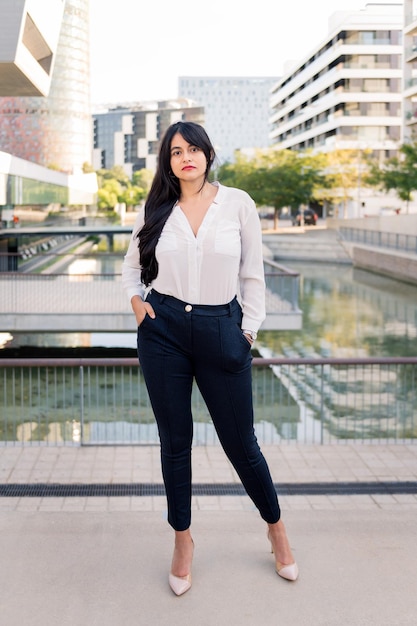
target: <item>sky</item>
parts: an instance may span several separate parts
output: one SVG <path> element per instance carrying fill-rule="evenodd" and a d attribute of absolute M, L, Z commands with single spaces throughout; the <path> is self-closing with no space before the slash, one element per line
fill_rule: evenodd
<path fill-rule="evenodd" d="M 327 36 L 329 16 L 336 11 L 362 9 L 368 0 L 212 0 L 185 2 L 169 0 L 90 0 L 90 26 L 91 100 L 93 105 L 122 102 L 158 100 L 177 98 L 178 76 L 281 76 L 288 61 L 303 58 Z"/>

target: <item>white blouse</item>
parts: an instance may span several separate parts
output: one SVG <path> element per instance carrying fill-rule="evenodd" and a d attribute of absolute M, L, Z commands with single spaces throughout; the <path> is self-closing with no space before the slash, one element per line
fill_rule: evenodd
<path fill-rule="evenodd" d="M 226 187 L 214 182 L 218 187 L 218 191 L 203 220 L 196 237 L 178 202 L 174 207 L 163 229 L 156 248 L 156 257 L 160 271 L 150 287 L 163 294 L 170 295 L 191 304 L 215 305 L 228 303 L 237 295 L 243 311 L 242 329 L 258 331 L 265 317 L 265 290 L 261 226 L 255 203 L 247 193 L 239 189 Z M 146 290 L 140 279 L 140 264 L 137 235 L 144 223 L 144 212 L 142 208 L 136 219 L 128 249 L 122 265 L 122 283 L 130 300 L 135 294 L 144 297 Z"/>

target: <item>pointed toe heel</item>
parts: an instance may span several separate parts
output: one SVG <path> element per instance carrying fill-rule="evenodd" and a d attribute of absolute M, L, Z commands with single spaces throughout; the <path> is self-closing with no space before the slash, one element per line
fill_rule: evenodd
<path fill-rule="evenodd" d="M 276 564 L 276 571 L 279 576 L 287 580 L 292 581 L 296 581 L 299 575 L 299 572 L 297 564 L 295 562 L 289 565 L 284 565 Z"/>
<path fill-rule="evenodd" d="M 184 577 L 177 577 L 170 573 L 169 576 L 169 585 L 171 589 L 175 595 L 180 596 L 187 592 L 191 587 L 191 576 L 190 574 Z"/>
<path fill-rule="evenodd" d="M 299 573 L 298 567 L 296 562 L 288 565 L 284 565 L 276 561 L 276 573 L 281 577 L 287 580 L 291 581 L 295 581 L 298 579 Z M 270 542 L 270 546 L 271 552 L 273 555 L 274 551 L 273 547 L 269 532 L 268 533 L 268 539 Z"/>

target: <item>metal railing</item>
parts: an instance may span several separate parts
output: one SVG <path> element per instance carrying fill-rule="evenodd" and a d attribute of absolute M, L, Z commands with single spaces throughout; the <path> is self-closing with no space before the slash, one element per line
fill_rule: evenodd
<path fill-rule="evenodd" d="M 277 310 L 286 311 L 289 313 L 300 313 L 298 302 L 299 294 L 299 273 L 273 261 L 268 259 L 264 259 L 264 267 L 265 281 L 267 293 L 266 302 L 267 313 L 271 313 Z"/>
<path fill-rule="evenodd" d="M 319 358 L 309 359 L 255 357 L 253 361 L 253 383 L 256 434 L 261 444 L 296 443 L 339 443 L 350 441 L 368 443 L 417 442 L 417 357 L 344 359 Z M 66 359 L 9 359 L 0 359 L 1 390 L 0 395 L 0 445 L 158 445 L 158 436 L 141 371 L 136 358 Z M 194 445 L 217 445 L 218 440 L 201 396 L 195 387 L 193 394 Z"/>
<path fill-rule="evenodd" d="M 351 242 L 360 243 L 371 246 L 385 248 L 394 249 L 398 251 L 407 252 L 417 255 L 417 236 L 401 233 L 377 231 L 342 226 L 339 230 L 341 236 L 343 240 Z"/>

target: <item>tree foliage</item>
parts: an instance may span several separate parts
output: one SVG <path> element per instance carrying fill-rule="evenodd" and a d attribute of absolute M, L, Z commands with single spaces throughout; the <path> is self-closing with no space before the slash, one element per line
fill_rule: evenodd
<path fill-rule="evenodd" d="M 223 184 L 238 187 L 247 191 L 259 206 L 269 206 L 274 208 L 276 221 L 280 209 L 284 207 L 296 208 L 301 204 L 306 204 L 315 197 L 316 191 L 327 183 L 322 171 L 324 163 L 322 155 L 314 155 L 310 153 L 300 153 L 290 150 L 267 150 L 257 152 L 254 158 L 250 159 L 242 155 L 238 155 L 235 164 L 227 163 L 218 169 L 218 178 Z"/>
<path fill-rule="evenodd" d="M 412 193 L 417 190 L 417 141 L 401 145 L 399 157 L 394 157 L 386 161 L 381 165 L 375 163 L 371 165 L 370 172 L 367 178 L 369 183 L 373 185 L 378 186 L 387 193 L 394 189 L 399 198 L 408 204 L 412 198 Z"/>
<path fill-rule="evenodd" d="M 348 201 L 352 199 L 354 193 L 361 187 L 371 185 L 367 178 L 369 171 L 369 152 L 365 150 L 349 149 L 337 149 L 323 155 L 325 162 L 325 174 L 326 184 L 318 193 L 319 198 L 332 204 L 342 204 L 343 217 L 346 217 L 347 205 Z"/>
<path fill-rule="evenodd" d="M 147 194 L 153 178 L 153 173 L 148 170 L 140 170 L 134 173 L 131 181 L 121 166 L 116 166 L 108 170 L 102 169 L 97 172 L 98 184 L 98 207 L 101 209 L 114 209 L 117 203 L 125 203 L 128 208 L 140 204 Z"/>

